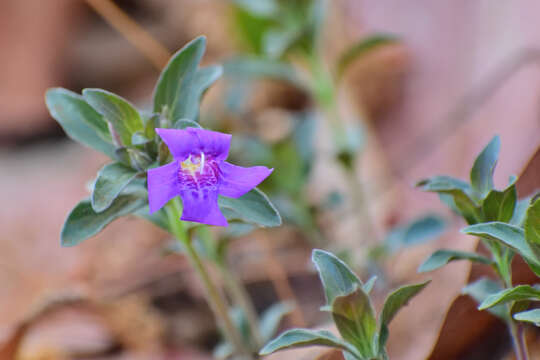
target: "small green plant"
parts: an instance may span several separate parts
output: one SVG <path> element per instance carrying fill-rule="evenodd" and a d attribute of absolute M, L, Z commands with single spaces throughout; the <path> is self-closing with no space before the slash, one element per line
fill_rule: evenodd
<path fill-rule="evenodd" d="M 182 246 L 206 288 L 208 301 L 232 349 L 231 353 L 250 357 L 253 351 L 245 344 L 229 313 L 229 306 L 212 280 L 194 244 L 194 232 L 208 225 L 227 226 L 229 222 L 265 227 L 280 226 L 281 216 L 264 193 L 255 187 L 273 171 L 263 166 L 245 168 L 226 162 L 232 135 L 202 129 L 198 122 L 200 101 L 203 94 L 222 74 L 221 66 L 198 67 L 207 45 L 204 36 L 190 42 L 173 56 L 159 77 L 153 95 L 153 109 L 148 112 L 140 111 L 122 97 L 101 89 L 84 89 L 81 95 L 59 88 L 49 89 L 46 94 L 46 104 L 51 114 L 60 124 L 68 136 L 81 143 L 102 152 L 113 161 L 101 168 L 92 184 L 91 196 L 79 202 L 67 217 L 61 233 L 62 246 L 74 246 L 95 235 L 117 218 L 132 214 L 142 217 L 167 230 Z"/>
<path fill-rule="evenodd" d="M 427 285 L 429 281 L 417 284 L 404 286 L 391 293 L 387 298 L 377 320 L 369 295 L 376 279 L 372 278 L 364 284 L 345 263 L 329 252 L 315 249 L 312 255 L 312 260 L 317 268 L 324 290 L 327 303 L 321 310 L 331 312 L 332 318 L 342 338 L 337 337 L 330 332 L 322 330 L 294 329 L 286 331 L 266 345 L 259 353 L 265 355 L 284 349 L 311 346 L 325 346 L 341 350 L 346 360 L 369 360 L 376 359 L 381 360 L 388 359 L 385 347 L 389 335 L 388 326 L 398 311 L 404 306 Z"/>
<path fill-rule="evenodd" d="M 540 201 L 539 197 L 517 200 L 516 177 L 511 177 L 508 186 L 502 190 L 495 190 L 493 184 L 493 175 L 500 149 L 500 139 L 496 135 L 476 158 L 470 174 L 470 183 L 447 176 L 438 176 L 420 181 L 417 185 L 424 190 L 438 193 L 442 201 L 464 218 L 469 225 L 461 231 L 466 234 L 478 236 L 490 253 L 489 257 L 476 253 L 445 249 L 437 250 L 418 268 L 420 272 L 432 271 L 452 261 L 466 260 L 491 266 L 499 277 L 499 282 L 486 278 L 482 278 L 464 288 L 463 292 L 470 295 L 480 303 L 479 309 L 489 311 L 507 323 L 513 339 L 517 356 L 520 360 L 528 359 L 520 324 L 515 321 L 526 321 L 539 324 L 539 310 L 526 311 L 530 300 L 540 300 L 540 290 L 539 286 L 522 285 L 514 286 L 512 279 L 512 260 L 517 253 L 524 259 L 535 274 L 540 277 Z"/>

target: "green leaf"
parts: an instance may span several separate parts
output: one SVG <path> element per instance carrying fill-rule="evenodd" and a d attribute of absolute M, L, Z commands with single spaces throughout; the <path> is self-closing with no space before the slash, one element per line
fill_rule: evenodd
<path fill-rule="evenodd" d="M 495 240 L 510 248 L 520 254 L 529 265 L 535 274 L 540 275 L 540 258 L 534 248 L 531 248 L 525 240 L 524 231 L 520 228 L 509 224 L 498 222 L 488 222 L 469 226 L 461 230 L 464 233 L 477 236 L 488 239 Z"/>
<path fill-rule="evenodd" d="M 201 91 L 201 86 L 194 86 L 198 66 L 204 53 L 206 45 L 206 41 L 205 37 L 198 37 L 187 44 L 181 49 L 173 55 L 169 62 L 161 73 L 154 91 L 154 112 L 158 113 L 162 113 L 171 120 L 186 118 L 188 114 L 193 108 L 193 104 L 188 101 L 198 96 L 195 92 Z"/>
<path fill-rule="evenodd" d="M 373 275 L 363 286 L 363 290 L 369 295 L 369 294 L 373 288 L 377 279 L 377 276 Z"/>
<path fill-rule="evenodd" d="M 84 89 L 82 93 L 85 100 L 109 122 L 118 134 L 121 140 L 123 145 L 128 146 L 132 145 L 132 136 L 138 131 L 144 132 L 143 121 L 137 109 L 126 100 L 117 95 L 107 91 L 99 89 Z"/>
<path fill-rule="evenodd" d="M 512 184 L 503 191 L 491 190 L 482 202 L 482 208 L 484 215 L 484 221 L 495 221 L 508 222 L 512 219 L 516 205 L 517 199 L 517 193 L 515 184 Z"/>
<path fill-rule="evenodd" d="M 400 309 L 404 306 L 431 282 L 427 281 L 422 283 L 404 286 L 399 288 L 393 292 L 387 297 L 383 306 L 383 309 L 380 315 L 380 326 L 378 336 L 378 352 L 385 354 L 385 346 L 389 336 L 388 324 L 389 324 Z"/>
<path fill-rule="evenodd" d="M 479 222 L 482 218 L 481 210 L 474 200 L 474 192 L 469 184 L 458 179 L 446 176 L 436 176 L 419 182 L 418 182 L 416 186 L 420 187 L 425 191 L 436 192 L 440 194 L 447 194 L 451 196 L 457 209 L 470 225 Z"/>
<path fill-rule="evenodd" d="M 428 214 L 419 218 L 415 219 L 409 223 L 395 228 L 391 231 L 385 240 L 387 247 L 394 252 L 404 247 L 420 244 L 440 236 L 444 231 L 446 227 L 444 220 L 440 217 L 432 214 Z"/>
<path fill-rule="evenodd" d="M 489 265 L 493 264 L 493 261 L 485 257 L 475 253 L 442 249 L 436 251 L 418 267 L 418 272 L 426 272 L 435 270 L 447 264 L 452 261 L 463 260 L 469 260 L 469 261 L 481 263 Z"/>
<path fill-rule="evenodd" d="M 150 222 L 168 232 L 169 232 L 169 225 L 167 215 L 163 208 L 151 214 L 148 206 L 144 206 L 135 211 L 134 214 Z M 178 242 L 174 240 L 174 244 L 178 244 Z"/>
<path fill-rule="evenodd" d="M 410 285 L 406 285 L 399 288 L 391 293 L 386 299 L 380 317 L 380 322 L 382 326 L 387 326 L 392 320 L 399 310 L 404 306 L 415 296 L 428 285 L 431 281 L 424 281 L 426 282 Z"/>
<path fill-rule="evenodd" d="M 470 174 L 471 184 L 474 190 L 478 192 L 483 199 L 493 188 L 493 174 L 498 158 L 501 144 L 499 136 L 495 136 L 479 155 L 475 161 Z"/>
<path fill-rule="evenodd" d="M 526 216 L 526 214 L 532 198 L 531 196 L 520 199 L 520 200 L 517 201 L 512 219 L 510 220 L 510 224 L 518 226 L 523 226 Z"/>
<path fill-rule="evenodd" d="M 287 63 L 277 60 L 244 56 L 246 57 L 236 57 L 224 63 L 224 72 L 226 76 L 233 78 L 248 78 L 252 79 L 269 78 L 285 81 L 301 89 L 307 89 L 307 84 L 300 77 L 296 69 Z"/>
<path fill-rule="evenodd" d="M 271 339 L 274 335 L 278 329 L 283 317 L 292 311 L 293 307 L 291 303 L 282 302 L 274 304 L 262 313 L 260 323 L 260 331 L 263 341 L 267 341 Z"/>
<path fill-rule="evenodd" d="M 329 332 L 323 330 L 317 331 L 305 329 L 291 329 L 283 333 L 275 339 L 270 342 L 260 350 L 259 355 L 264 356 L 280 350 L 310 346 L 316 345 L 321 346 L 338 348 L 343 350 L 354 351 L 349 345 Z"/>
<path fill-rule="evenodd" d="M 256 16 L 268 17 L 274 15 L 279 9 L 276 0 L 259 0 L 255 1 L 249 0 L 232 0 L 234 4 L 240 7 L 246 11 Z"/>
<path fill-rule="evenodd" d="M 540 246 L 540 197 L 537 197 L 527 210 L 526 216 L 524 224 L 525 237 L 527 242 L 533 247 Z"/>
<path fill-rule="evenodd" d="M 529 285 L 520 285 L 513 288 L 503 290 L 497 293 L 491 295 L 486 298 L 479 306 L 479 310 L 484 310 L 492 307 L 499 304 L 503 304 L 512 301 L 535 300 L 540 300 L 540 290 Z"/>
<path fill-rule="evenodd" d="M 61 232 L 61 242 L 62 246 L 74 246 L 95 235 L 111 222 L 120 217 L 132 213 L 146 205 L 146 197 L 143 191 L 137 190 L 123 193 L 114 200 L 110 207 L 100 213 L 96 213 L 92 208 L 91 203 L 89 199 L 84 200 L 77 204 L 67 217 Z"/>
<path fill-rule="evenodd" d="M 116 162 L 105 165 L 99 172 L 92 191 L 91 202 L 93 210 L 98 213 L 108 208 L 124 188 L 134 179 L 138 172 L 120 163 Z"/>
<path fill-rule="evenodd" d="M 213 66 L 198 69 L 190 86 L 190 90 L 187 94 L 187 96 L 182 99 L 182 103 L 178 105 L 177 115 L 189 119 L 197 119 L 199 114 L 199 110 L 202 96 L 211 85 L 221 77 L 223 70 L 221 66 L 217 65 Z"/>
<path fill-rule="evenodd" d="M 469 284 L 461 290 L 462 294 L 468 295 L 474 299 L 478 303 L 482 303 L 485 299 L 491 295 L 500 291 L 501 287 L 497 282 L 491 279 L 483 277 L 479 279 L 474 282 Z M 508 317 L 506 308 L 503 304 L 499 306 L 495 306 L 487 310 L 490 311 L 489 312 L 503 320 L 506 320 Z"/>
<path fill-rule="evenodd" d="M 360 280 L 344 262 L 331 253 L 316 248 L 312 253 L 312 260 L 318 271 L 325 293 L 327 304 L 333 304 L 335 297 L 347 295 L 355 291 L 356 288 L 363 285 Z"/>
<path fill-rule="evenodd" d="M 361 286 L 356 285 L 356 289 L 349 294 L 345 295 L 336 296 L 331 306 L 333 319 L 342 337 L 348 342 L 354 345 L 362 357 L 371 358 L 377 354 L 375 342 L 375 336 L 377 328 L 377 324 L 372 306 L 369 297 L 364 291 Z"/>
<path fill-rule="evenodd" d="M 89 105 L 84 100 L 81 96 L 77 94 L 62 88 L 52 88 L 47 91 L 45 96 L 46 104 L 51 115 L 61 126 L 67 135 L 74 140 L 102 152 L 111 158 L 115 158 L 115 151 L 107 125 L 106 120 Z"/>
<path fill-rule="evenodd" d="M 399 39 L 395 36 L 382 34 L 376 34 L 360 40 L 345 50 L 343 54 L 339 58 L 336 64 L 336 76 L 339 81 L 348 67 L 355 61 L 366 55 L 370 54 L 372 50 L 377 49 L 382 46 L 396 43 Z"/>
<path fill-rule="evenodd" d="M 200 124 L 195 121 L 188 119 L 178 119 L 174 125 L 174 128 L 179 129 L 185 129 L 189 127 L 196 128 L 202 128 Z"/>
<path fill-rule="evenodd" d="M 254 189 L 239 198 L 219 197 L 218 203 L 222 212 L 229 221 L 237 220 L 265 227 L 275 227 L 281 225 L 281 219 L 280 214 L 264 193 L 255 187 Z"/>
<path fill-rule="evenodd" d="M 514 314 L 514 319 L 520 321 L 530 322 L 534 324 L 538 327 L 540 327 L 540 309 L 533 309 L 535 310 L 531 310 L 518 313 Z"/>

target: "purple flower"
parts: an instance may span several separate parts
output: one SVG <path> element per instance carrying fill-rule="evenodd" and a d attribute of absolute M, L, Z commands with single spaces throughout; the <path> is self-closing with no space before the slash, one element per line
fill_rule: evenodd
<path fill-rule="evenodd" d="M 207 130 L 191 128 L 183 130 L 157 128 L 156 131 L 168 147 L 175 160 L 171 163 L 148 171 L 148 193 L 150 213 L 157 211 L 175 196 L 181 196 L 183 204 L 183 212 L 180 220 L 197 222 L 211 225 L 228 226 L 227 220 L 221 212 L 218 205 L 218 195 L 237 198 L 248 192 L 264 180 L 273 170 L 263 166 L 258 166 L 246 168 L 234 165 L 225 161 L 228 155 L 230 145 L 231 135 Z"/>

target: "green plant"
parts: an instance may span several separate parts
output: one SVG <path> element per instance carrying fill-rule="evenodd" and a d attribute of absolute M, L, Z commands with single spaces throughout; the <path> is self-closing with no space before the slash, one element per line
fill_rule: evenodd
<path fill-rule="evenodd" d="M 508 186 L 502 190 L 495 190 L 493 184 L 493 175 L 500 149 L 500 139 L 496 135 L 476 158 L 470 174 L 470 183 L 447 176 L 438 176 L 420 181 L 417 185 L 426 191 L 437 192 L 443 202 L 464 218 L 469 225 L 462 230 L 463 233 L 479 237 L 489 252 L 489 257 L 476 253 L 443 249 L 435 251 L 419 268 L 420 272 L 435 270 L 452 261 L 465 260 L 491 266 L 499 277 L 499 282 L 484 277 L 463 289 L 464 293 L 468 294 L 480 302 L 479 309 L 489 311 L 507 323 L 513 339 L 518 359 L 528 359 L 520 324 L 515 321 L 526 321 L 537 323 L 538 312 L 534 310 L 526 312 L 529 300 L 540 300 L 540 292 L 536 286 L 522 285 L 514 286 L 512 279 L 512 261 L 516 254 L 522 257 L 536 275 L 540 276 L 540 203 L 538 198 L 517 199 L 516 178 L 511 176 Z"/>
<path fill-rule="evenodd" d="M 320 346 L 331 347 L 342 350 L 345 359 L 354 360 L 388 359 L 385 346 L 389 335 L 388 326 L 398 311 L 411 299 L 419 293 L 429 282 L 404 286 L 391 293 L 386 299 L 382 310 L 377 320 L 369 295 L 376 278 L 372 278 L 364 284 L 346 264 L 331 253 L 321 250 L 313 250 L 312 259 L 318 271 L 325 293 L 327 303 L 321 310 L 329 312 L 342 338 L 340 338 L 325 330 L 292 329 L 285 332 L 269 343 L 259 352 L 262 356 L 284 349 L 311 346 Z"/>

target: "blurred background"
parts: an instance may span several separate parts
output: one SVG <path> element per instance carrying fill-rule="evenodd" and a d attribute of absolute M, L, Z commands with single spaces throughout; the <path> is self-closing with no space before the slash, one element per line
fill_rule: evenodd
<path fill-rule="evenodd" d="M 436 196 L 415 190 L 415 182 L 430 175 L 447 174 L 466 179 L 475 156 L 495 134 L 501 135 L 502 149 L 494 181 L 501 188 L 511 174 L 521 174 L 540 144 L 540 32 L 536 23 L 540 4 L 533 0 L 493 2 L 488 0 L 439 2 L 424 0 L 328 0 L 316 29 L 311 29 L 301 4 L 291 11 L 271 43 L 260 42 L 265 31 L 277 29 L 264 7 L 267 1 L 181 0 L 52 0 L 0 1 L 0 284 L 0 359 L 208 359 L 220 338 L 198 282 L 183 256 L 170 249 L 167 234 L 136 218 L 119 219 L 99 235 L 74 248 L 60 248 L 59 236 L 65 216 L 79 200 L 89 194 L 86 186 L 106 160 L 104 156 L 67 139 L 59 125 L 49 116 L 43 100 L 46 88 L 61 86 L 77 92 L 95 86 L 115 92 L 144 110 L 150 107 L 153 85 L 170 55 L 196 36 L 205 35 L 209 44 L 202 64 L 225 64 L 225 74 L 204 97 L 200 118 L 202 126 L 234 133 L 231 156 L 240 164 L 264 164 L 276 168 L 271 180 L 263 186 L 286 220 L 282 228 L 219 236 L 230 243 L 227 259 L 260 312 L 276 301 L 291 300 L 299 306 L 283 320 L 280 329 L 292 326 L 325 326 L 326 315 L 317 311 L 325 299 L 308 257 L 313 246 L 329 248 L 356 266 L 364 278 L 377 273 L 380 284 L 375 297 L 402 283 L 425 278 L 415 273 L 418 265 L 434 248 L 474 249 L 476 243 L 456 231 L 463 224 L 440 204 Z M 455 263 L 431 274 L 432 284 L 399 315 L 391 330 L 390 354 L 393 359 L 426 359 L 436 345 L 448 308 L 469 276 L 469 264 Z M 302 79 L 318 82 L 310 51 L 295 51 L 297 44 L 286 41 L 289 28 L 320 32 L 320 48 L 316 49 L 323 70 L 340 63 L 346 51 L 363 40 L 391 39 L 346 62 L 330 88 L 340 116 L 347 119 L 355 152 L 352 188 L 340 164 L 348 161 L 332 156 L 332 140 L 325 126 L 333 115 L 324 108 L 324 94 L 306 90 L 289 75 L 263 61 L 254 69 L 237 60 L 246 57 L 280 62 Z M 425 217 L 445 226 L 430 242 L 394 249 L 390 239 L 397 229 Z M 480 332 L 465 347 L 500 345 L 503 355 L 505 338 L 494 324 L 491 332 Z M 540 171 L 530 170 L 527 177 L 529 192 L 539 185 Z M 455 359 L 441 348 L 438 359 Z M 362 196 L 361 209 L 350 202 Z"/>

